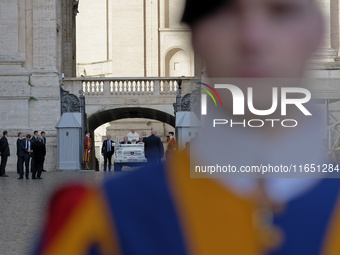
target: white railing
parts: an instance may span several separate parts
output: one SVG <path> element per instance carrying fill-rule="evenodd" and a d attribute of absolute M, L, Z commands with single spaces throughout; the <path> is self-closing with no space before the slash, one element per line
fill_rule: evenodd
<path fill-rule="evenodd" d="M 178 78 L 79 78 L 65 79 L 65 89 L 71 92 L 82 90 L 85 96 L 117 95 L 176 95 L 178 90 L 178 81 L 181 80 L 182 84 L 190 82 L 192 78 L 187 78 L 182 77 Z M 69 87 L 73 85 L 73 88 Z"/>

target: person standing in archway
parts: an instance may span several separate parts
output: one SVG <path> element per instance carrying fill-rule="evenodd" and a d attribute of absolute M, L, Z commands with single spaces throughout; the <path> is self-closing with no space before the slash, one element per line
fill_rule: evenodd
<path fill-rule="evenodd" d="M 85 163 L 85 170 L 89 170 L 89 165 L 88 165 L 90 160 L 91 144 L 90 132 L 88 130 L 84 139 L 84 155 L 83 160 Z"/>
<path fill-rule="evenodd" d="M 164 156 L 164 148 L 160 138 L 155 135 L 157 134 L 156 130 L 152 130 L 150 136 L 144 139 L 145 147 L 145 156 L 147 159 L 148 164 L 159 164 Z"/>
<path fill-rule="evenodd" d="M 107 166 L 107 162 L 108 164 L 108 169 L 109 173 L 111 171 L 112 161 L 112 156 L 114 152 L 114 146 L 112 145 L 113 143 L 110 135 L 107 135 L 107 139 L 103 142 L 102 149 L 102 155 L 104 158 L 104 170 L 106 173 Z"/>

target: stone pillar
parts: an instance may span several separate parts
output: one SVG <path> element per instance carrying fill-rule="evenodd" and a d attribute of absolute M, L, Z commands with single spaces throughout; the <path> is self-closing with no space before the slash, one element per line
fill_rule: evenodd
<path fill-rule="evenodd" d="M 338 0 L 333 0 L 333 7 L 332 9 L 331 7 L 332 21 L 333 22 L 332 24 L 334 28 L 333 34 L 334 38 L 333 39 L 337 45 L 338 55 L 335 59 L 336 62 L 340 61 L 340 17 L 339 19 L 340 12 L 339 8 L 340 4 L 340 1 Z M 337 7 L 338 8 L 333 8 L 335 7 Z"/>
<path fill-rule="evenodd" d="M 156 77 L 160 75 L 158 66 L 159 66 L 158 59 L 159 61 L 159 34 L 158 27 L 159 29 L 158 19 L 159 21 L 158 12 L 158 0 L 145 0 L 145 18 L 144 16 L 145 23 L 144 33 L 145 41 L 145 77 Z"/>
<path fill-rule="evenodd" d="M 62 73 L 64 73 L 66 77 L 76 77 L 76 16 L 78 12 L 78 7 L 79 1 L 75 0 L 71 1 L 67 0 L 63 0 L 62 3 Z"/>
<path fill-rule="evenodd" d="M 331 41 L 331 21 L 330 17 L 331 11 L 331 0 L 317 0 L 317 5 L 318 3 L 320 7 L 324 18 L 324 36 L 322 46 L 319 51 L 315 54 L 315 58 L 322 62 L 333 62 L 335 57 L 337 57 L 337 53 L 338 54 L 336 50 L 332 48 Z"/>

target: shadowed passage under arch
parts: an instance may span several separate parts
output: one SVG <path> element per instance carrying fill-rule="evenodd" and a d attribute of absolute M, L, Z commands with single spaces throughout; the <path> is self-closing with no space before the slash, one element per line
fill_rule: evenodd
<path fill-rule="evenodd" d="M 121 119 L 130 118 L 143 118 L 157 120 L 175 127 L 175 117 L 165 112 L 158 110 L 149 108 L 137 107 L 127 107 L 123 108 L 118 108 L 102 111 L 94 114 L 88 118 L 88 122 L 89 130 L 93 131 L 100 126 L 108 122 Z"/>

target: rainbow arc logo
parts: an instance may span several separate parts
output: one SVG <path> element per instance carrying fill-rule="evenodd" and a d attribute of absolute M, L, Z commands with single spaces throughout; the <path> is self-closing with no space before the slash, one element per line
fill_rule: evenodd
<path fill-rule="evenodd" d="M 209 89 L 217 96 L 218 99 L 222 107 L 222 102 L 220 97 L 216 90 L 211 86 L 205 83 L 200 82 L 196 82 L 196 84 L 202 86 L 206 87 L 206 88 L 205 88 L 200 87 L 201 90 L 205 92 L 211 97 L 215 104 L 216 107 L 217 105 L 217 103 L 215 98 L 212 93 L 208 90 Z M 207 88 L 208 88 L 208 89 L 205 89 Z"/>

